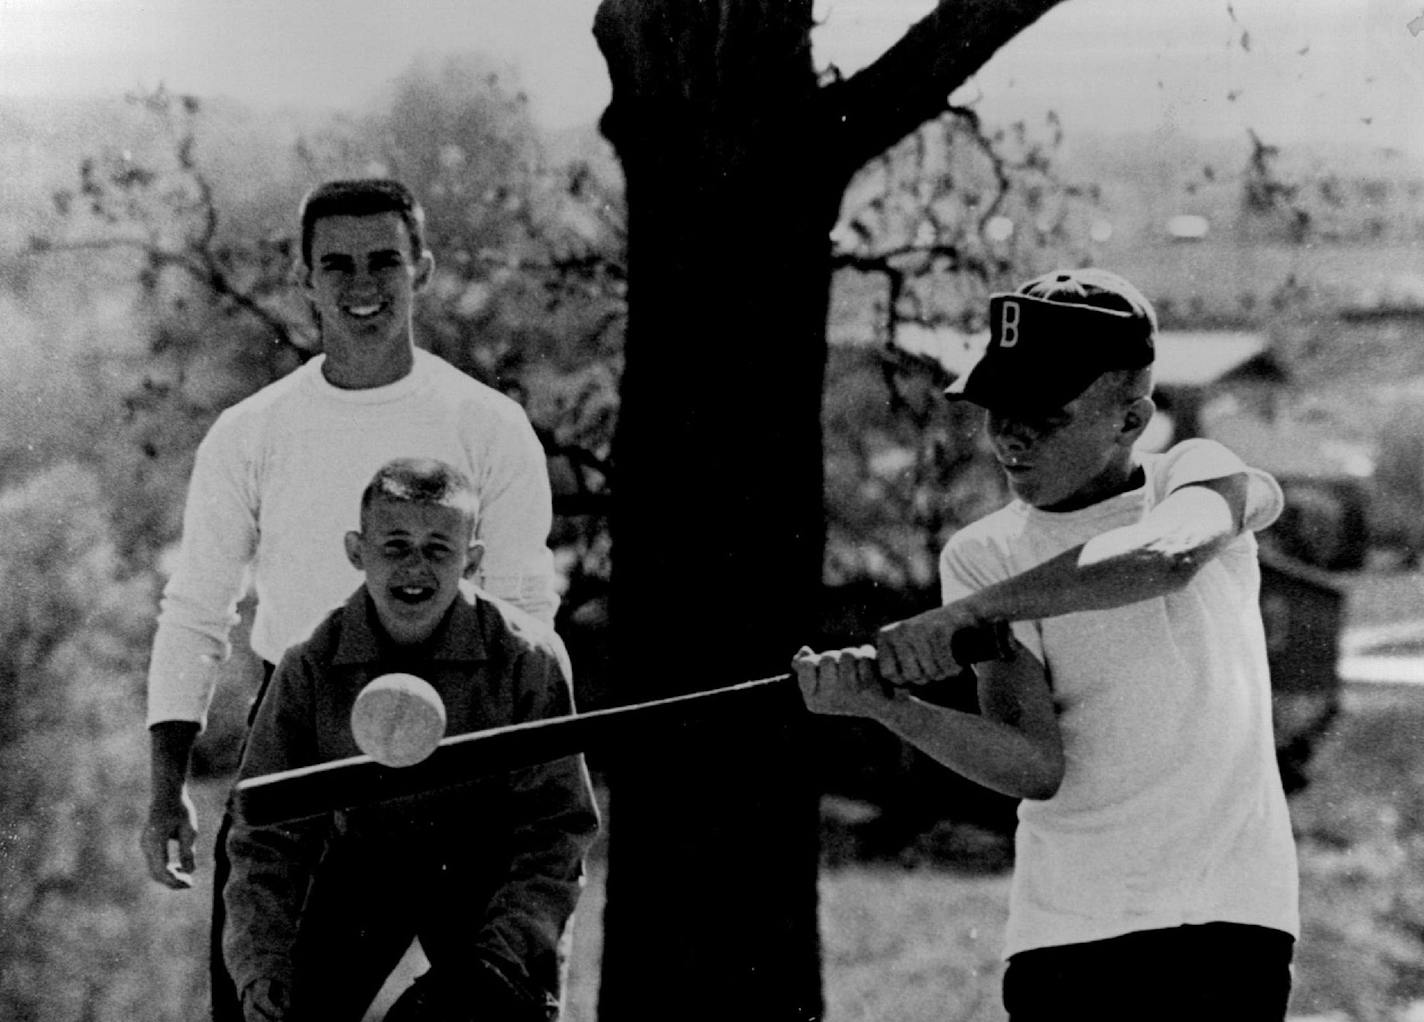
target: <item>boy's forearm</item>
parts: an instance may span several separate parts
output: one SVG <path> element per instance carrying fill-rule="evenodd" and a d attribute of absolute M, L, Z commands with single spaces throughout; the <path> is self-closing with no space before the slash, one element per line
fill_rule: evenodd
<path fill-rule="evenodd" d="M 1141 523 L 1108 531 L 1013 577 L 986 587 L 958 601 L 981 620 L 1038 620 L 1076 612 L 1112 609 L 1179 591 L 1239 533 L 1241 516 L 1237 509 L 1213 487 L 1198 484 L 1175 492 Z"/>
<path fill-rule="evenodd" d="M 1155 555 L 1130 551 L 1092 563 L 1083 563 L 1084 547 L 1073 548 L 1007 580 L 989 585 L 955 602 L 980 621 L 1012 621 L 1039 620 L 1078 612 L 1116 608 L 1160 596 L 1179 588 L 1185 581 L 1178 572 Z"/>
<path fill-rule="evenodd" d="M 1113 609 L 1178 592 L 1234 536 L 1222 504 L 1223 529 L 1219 518 L 1187 523 L 1185 528 L 1164 530 L 1151 522 L 1108 532 L 1011 577 L 986 586 L 909 619 L 883 626 L 876 642 L 881 675 L 894 684 L 920 684 L 947 676 L 954 671 L 953 644 L 956 634 L 995 622 L 1040 620 L 1081 612 Z"/>
<path fill-rule="evenodd" d="M 949 769 L 993 790 L 1012 797 L 1044 799 L 1052 796 L 1061 780 L 1061 766 L 1035 741 L 1018 729 L 984 716 L 936 706 L 911 698 L 902 698 L 886 704 L 878 713 L 876 719 L 894 734 Z"/>
<path fill-rule="evenodd" d="M 811 712 L 872 719 L 941 764 L 985 786 L 1015 797 L 1048 798 L 1055 792 L 1064 775 L 1062 744 L 1052 697 L 1041 663 L 1016 644 L 1002 660 L 978 665 L 980 714 L 968 713 L 923 702 L 905 691 L 886 688 L 874 651 L 865 646 L 817 653 L 803 647 L 791 661 L 803 699 Z"/>

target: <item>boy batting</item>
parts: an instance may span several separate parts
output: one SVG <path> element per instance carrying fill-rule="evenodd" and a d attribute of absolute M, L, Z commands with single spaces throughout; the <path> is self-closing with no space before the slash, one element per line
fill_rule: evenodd
<path fill-rule="evenodd" d="M 1160 454 L 1140 454 L 1135 445 L 1150 418 L 1155 316 L 1139 290 L 1114 273 L 1087 269 L 1052 273 L 990 300 L 991 340 L 984 356 L 950 395 L 985 408 L 987 434 L 1014 496 L 1008 506 L 956 532 L 940 556 L 944 606 L 882 629 L 875 649 L 798 654 L 794 667 L 810 709 L 873 718 L 945 765 L 1021 799 L 1005 952 L 1004 1003 L 1013 1022 L 1067 1019 L 1279 1022 L 1285 1017 L 1298 922 L 1296 852 L 1275 756 L 1255 538 L 1282 510 L 1278 484 L 1215 442 L 1190 439 Z M 913 686 L 949 672 L 948 644 L 958 630 L 992 621 L 1012 621 L 1013 655 L 975 667 L 983 716 L 943 709 L 912 698 Z"/>

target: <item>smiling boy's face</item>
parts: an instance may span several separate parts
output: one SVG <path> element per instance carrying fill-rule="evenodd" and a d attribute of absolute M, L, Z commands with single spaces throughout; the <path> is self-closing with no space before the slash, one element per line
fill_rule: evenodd
<path fill-rule="evenodd" d="M 477 568 L 483 549 L 472 537 L 473 524 L 468 515 L 459 509 L 432 504 L 399 501 L 378 497 L 363 511 L 361 532 L 346 533 L 345 542 L 347 555 L 354 567 L 365 574 L 365 585 L 373 601 L 381 624 L 391 639 L 399 645 L 416 645 L 431 637 L 457 595 L 460 580 Z"/>

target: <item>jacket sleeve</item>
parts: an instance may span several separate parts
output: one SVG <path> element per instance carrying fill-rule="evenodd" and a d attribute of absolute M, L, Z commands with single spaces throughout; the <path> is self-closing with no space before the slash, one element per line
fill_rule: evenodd
<path fill-rule="evenodd" d="M 291 987 L 291 951 L 295 942 L 299 916 L 315 867 L 324 849 L 329 818 L 323 817 L 266 826 L 251 826 L 236 814 L 226 843 L 232 870 L 223 894 L 228 919 L 223 934 L 223 954 L 239 994 L 257 979 L 275 980 Z M 238 774 L 241 779 L 312 763 L 318 760 L 313 718 L 313 673 L 294 651 L 285 656 L 260 703 Z"/>
<path fill-rule="evenodd" d="M 250 464 L 241 437 L 232 420 L 221 416 L 198 447 L 184 511 L 182 538 L 174 567 L 163 592 L 149 666 L 147 723 L 151 725 L 163 720 L 188 720 L 203 724 L 218 676 L 219 664 L 230 654 L 229 632 L 238 619 L 236 607 L 246 587 L 246 572 L 256 551 L 258 503 Z"/>
<path fill-rule="evenodd" d="M 583 860 L 598 830 L 599 822 L 592 786 L 582 756 L 574 756 L 510 773 L 513 854 L 505 881 L 492 898 L 477 938 L 478 952 L 493 963 L 527 1000 L 557 1003 L 559 992 L 558 945 L 583 887 Z M 550 631 L 554 649 L 541 648 L 521 657 L 516 666 L 515 689 L 519 721 L 568 714 L 574 709 L 566 654 Z"/>
<path fill-rule="evenodd" d="M 477 532 L 486 552 L 480 568 L 480 585 L 493 595 L 507 601 L 551 626 L 558 606 L 552 553 L 547 545 L 552 523 L 552 499 L 545 453 L 522 407 L 510 400 L 488 434 L 481 438 L 485 450 L 484 471 L 479 483 L 480 513 Z"/>

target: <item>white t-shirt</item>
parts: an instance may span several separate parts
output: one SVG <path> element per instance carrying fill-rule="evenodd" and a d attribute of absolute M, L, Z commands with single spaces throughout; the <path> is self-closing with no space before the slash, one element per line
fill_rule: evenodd
<path fill-rule="evenodd" d="M 1096 940 L 1144 930 L 1217 921 L 1247 923 L 1298 933 L 1296 852 L 1275 757 L 1266 649 L 1258 602 L 1260 578 L 1254 531 L 1267 527 L 1282 510 L 1281 490 L 1270 476 L 1248 467 L 1218 443 L 1197 439 L 1144 458 L 1145 486 L 1078 511 L 1051 514 L 1017 501 L 954 534 L 941 556 L 942 591 L 946 602 L 1029 569 L 1106 531 L 1135 523 L 1173 490 L 1192 483 L 1245 473 L 1249 483 L 1246 528 L 1180 592 L 1118 608 L 1013 624 L 1015 636 L 1047 667 L 1065 747 L 1066 773 L 1059 792 L 1048 800 L 1021 802 L 1005 953 Z"/>
<path fill-rule="evenodd" d="M 259 657 L 273 663 L 355 590 L 362 579 L 344 555 L 343 534 L 358 527 L 360 495 L 378 467 L 397 456 L 441 458 L 469 475 L 481 502 L 477 534 L 486 546 L 477 583 L 549 623 L 557 604 L 548 538 L 552 516 L 546 458 L 525 413 L 518 403 L 419 349 L 411 373 L 390 386 L 350 391 L 331 386 L 321 373 L 322 355 L 221 413 L 199 446 L 189 487 L 180 550 L 162 600 L 148 678 L 148 720 L 204 720 L 241 596 L 251 581 L 258 601 L 250 644 Z"/>

